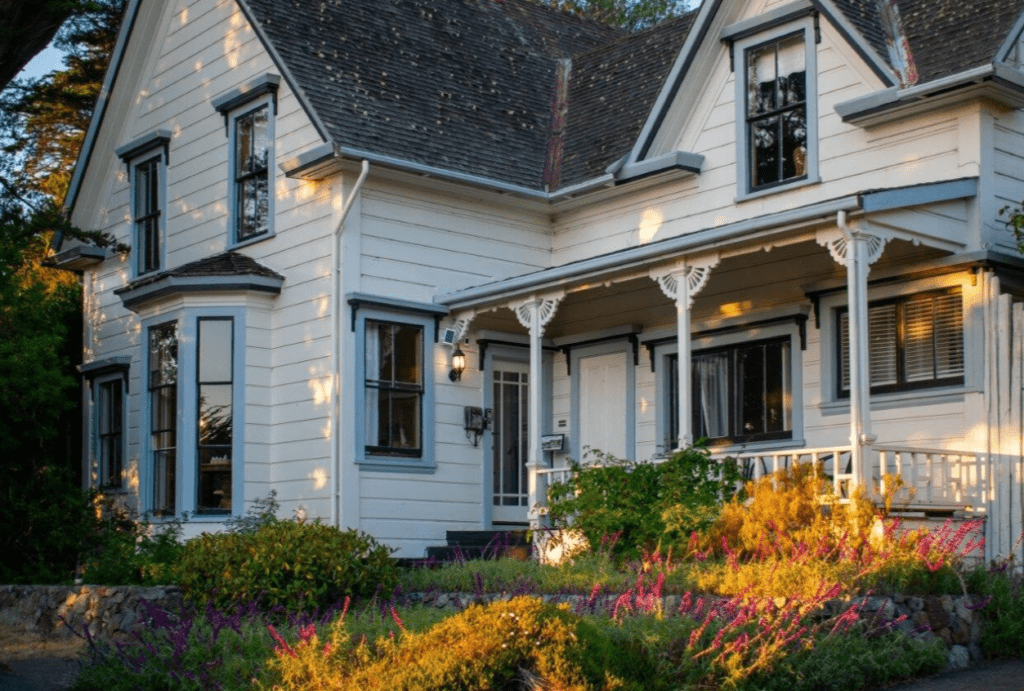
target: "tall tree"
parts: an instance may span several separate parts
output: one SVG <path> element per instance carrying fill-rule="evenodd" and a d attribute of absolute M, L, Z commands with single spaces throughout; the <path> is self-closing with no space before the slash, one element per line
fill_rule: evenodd
<path fill-rule="evenodd" d="M 698 4 L 700 0 L 542 0 L 554 7 L 572 12 L 579 15 L 631 30 L 636 30 L 649 27 L 666 19 L 677 15 Z"/>
<path fill-rule="evenodd" d="M 0 437 L 4 443 L 4 479 L 13 479 L 19 470 L 34 472 L 65 457 L 72 464 L 80 445 L 69 424 L 79 417 L 69 413 L 77 399 L 71 362 L 81 349 L 79 327 L 81 310 L 79 284 L 73 275 L 40 265 L 55 231 L 107 245 L 110 239 L 73 229 L 59 211 L 98 94 L 118 27 L 124 0 L 96 0 L 84 14 L 61 31 L 60 44 L 67 54 L 65 67 L 33 82 L 13 82 L 0 95 L 0 412 Z"/>
<path fill-rule="evenodd" d="M 66 22 L 89 14 L 103 3 L 96 0 L 0 0 L 0 89 L 6 87 L 32 58 L 47 46 Z"/>

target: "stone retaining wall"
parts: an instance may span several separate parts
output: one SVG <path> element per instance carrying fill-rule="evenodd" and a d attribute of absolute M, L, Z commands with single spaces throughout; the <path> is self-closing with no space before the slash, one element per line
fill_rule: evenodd
<path fill-rule="evenodd" d="M 120 637 L 128 634 L 149 617 L 144 601 L 162 609 L 175 611 L 181 608 L 182 598 L 180 589 L 174 586 L 139 587 L 135 586 L 51 586 L 7 585 L 0 587 L 0 624 L 13 627 L 45 637 L 82 635 L 84 627 L 88 627 L 90 635 L 101 638 Z"/>
<path fill-rule="evenodd" d="M 961 669 L 983 660 L 983 653 L 979 645 L 984 619 L 981 613 L 980 598 L 968 595 L 953 596 L 949 595 L 922 597 L 895 595 L 890 597 L 879 596 L 827 601 L 818 615 L 821 619 L 837 617 L 854 605 L 858 605 L 860 619 L 878 625 L 893 621 L 893 627 L 916 639 L 928 641 L 938 639 L 942 641 L 948 652 L 948 669 Z M 412 600 L 435 607 L 460 609 L 472 603 L 482 604 L 496 600 L 508 600 L 511 594 L 487 594 L 431 592 L 411 595 Z M 600 596 L 594 599 L 584 595 L 544 595 L 543 600 L 554 603 L 567 603 L 576 612 L 611 611 L 619 596 Z M 644 604 L 645 609 L 660 609 L 665 615 L 678 612 L 683 602 L 680 595 L 667 595 L 654 602 Z M 729 598 L 708 598 L 704 612 L 711 603 L 725 601 Z M 778 607 L 785 604 L 784 598 L 779 598 Z"/>
<path fill-rule="evenodd" d="M 80 635 L 85 625 L 94 637 L 118 637 L 128 635 L 149 617 L 144 601 L 165 610 L 178 611 L 182 603 L 181 590 L 174 586 L 145 587 L 69 586 L 9 586 L 0 586 L 0 623 L 44 636 L 74 636 L 68 624 Z M 826 602 L 819 615 L 823 619 L 840 615 L 856 603 L 859 607 L 860 618 L 877 623 L 897 622 L 894 626 L 914 638 L 926 640 L 941 639 L 949 651 L 949 668 L 963 668 L 983 659 L 979 645 L 983 622 L 976 597 L 947 595 L 926 597 L 896 595 L 891 597 L 868 597 Z M 411 601 L 434 607 L 460 609 L 472 604 L 511 599 L 510 593 L 486 594 L 429 592 L 410 595 Z M 564 602 L 579 612 L 610 611 L 619 597 L 604 595 L 593 599 L 584 595 L 544 595 L 544 601 L 557 603 Z M 660 608 L 666 614 L 678 612 L 682 603 L 680 595 L 667 595 L 659 600 L 641 603 L 644 609 Z M 707 602 L 720 601 L 725 598 L 712 598 Z"/>

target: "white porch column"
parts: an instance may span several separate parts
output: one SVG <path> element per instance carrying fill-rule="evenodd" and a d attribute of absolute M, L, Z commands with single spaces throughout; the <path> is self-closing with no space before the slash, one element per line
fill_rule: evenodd
<path fill-rule="evenodd" d="M 650 277 L 657 282 L 665 295 L 675 302 L 677 312 L 678 374 L 678 394 L 677 409 L 679 414 L 678 425 L 679 434 L 675 444 L 677 449 L 689 448 L 693 442 L 691 391 L 691 329 L 690 310 L 695 296 L 705 285 L 710 275 L 711 269 L 718 264 L 719 257 L 716 253 L 693 259 L 684 259 L 675 264 L 650 270 Z"/>
<path fill-rule="evenodd" d="M 885 238 L 867 233 L 855 226 L 848 225 L 845 212 L 839 212 L 836 230 L 818 233 L 818 243 L 827 248 L 835 261 L 845 266 L 847 278 L 850 391 L 850 438 L 853 485 L 865 484 L 868 492 L 873 491 L 870 486 L 871 472 L 865 447 L 870 446 L 876 439 L 871 430 L 870 393 L 870 361 L 867 277 L 871 266 L 881 255 L 886 242 Z"/>
<path fill-rule="evenodd" d="M 540 528 L 542 521 L 539 509 L 546 505 L 546 479 L 538 475 L 537 470 L 545 466 L 541 440 L 542 432 L 543 376 L 542 340 L 545 328 L 555 314 L 558 305 L 564 296 L 564 292 L 541 296 L 535 296 L 513 307 L 516 316 L 521 325 L 529 330 L 530 342 L 529 393 L 528 408 L 529 445 L 527 466 L 528 472 L 528 499 L 530 524 L 532 529 Z"/>

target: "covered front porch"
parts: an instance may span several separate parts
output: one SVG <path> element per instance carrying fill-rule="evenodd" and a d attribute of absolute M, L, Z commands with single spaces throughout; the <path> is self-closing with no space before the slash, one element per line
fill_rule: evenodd
<path fill-rule="evenodd" d="M 793 463 L 818 462 L 844 497 L 858 484 L 876 492 L 887 475 L 898 476 L 915 489 L 906 509 L 924 512 L 960 512 L 989 516 L 989 549 L 992 555 L 1009 553 L 1009 537 L 1020 533 L 1020 451 L 1009 447 L 1020 444 L 1020 374 L 1011 372 L 1011 298 L 1002 292 L 989 255 L 967 254 L 962 224 L 938 224 L 919 208 L 925 202 L 955 205 L 975 192 L 972 180 L 920 189 L 866 193 L 643 244 L 438 298 L 454 315 L 452 347 L 470 351 L 467 361 L 489 371 L 495 344 L 517 345 L 523 353 L 523 502 L 533 526 L 543 524 L 547 485 L 568 473 L 568 458 L 583 459 L 592 449 L 633 460 L 653 460 L 704 437 L 716 457 L 738 459 L 751 479 Z M 929 364 L 931 375 L 909 372 L 902 349 L 886 365 L 873 350 L 872 339 L 879 326 L 874 305 L 879 299 L 895 313 L 932 305 L 936 328 L 953 329 L 957 346 L 935 346 Z M 890 365 L 900 381 L 879 388 L 879 371 Z M 1005 323 L 1006 338 L 985 338 L 989 325 Z M 481 382 L 486 409 L 491 383 Z M 1005 407 L 997 391 L 1006 380 Z"/>

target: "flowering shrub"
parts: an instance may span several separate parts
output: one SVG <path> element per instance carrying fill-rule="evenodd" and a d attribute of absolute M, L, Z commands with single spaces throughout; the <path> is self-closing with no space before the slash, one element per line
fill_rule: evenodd
<path fill-rule="evenodd" d="M 739 474 L 735 466 L 714 461 L 705 449 L 693 447 L 678 452 L 662 463 L 636 462 L 622 460 L 600 452 L 590 452 L 596 459 L 596 465 L 583 465 L 574 461 L 572 475 L 566 482 L 553 484 L 548 491 L 549 515 L 555 527 L 572 527 L 582 532 L 592 546 L 605 545 L 617 556 L 637 556 L 642 549 L 666 548 L 694 531 L 704 530 L 715 520 L 722 503 L 734 493 Z"/>
<path fill-rule="evenodd" d="M 257 600 L 267 608 L 279 606 L 294 612 L 328 606 L 347 596 L 371 596 L 380 590 L 387 592 L 396 584 L 396 569 L 388 548 L 379 544 L 371 537 L 353 530 L 343 531 L 320 523 L 277 519 L 263 522 L 252 531 L 205 534 L 186 543 L 182 557 L 172 569 L 173 580 L 184 589 L 186 597 L 201 605 L 212 598 L 217 607 L 227 609 L 237 604 Z"/>
<path fill-rule="evenodd" d="M 555 688 L 567 690 L 651 688 L 653 669 L 642 655 L 632 654 L 631 646 L 616 646 L 593 625 L 568 612 L 566 607 L 551 606 L 535 598 L 518 598 L 485 606 L 472 606 L 421 633 L 406 632 L 397 612 L 390 610 L 401 634 L 369 642 L 365 639 L 353 639 L 344 633 L 344 617 L 331 626 L 327 642 L 323 643 L 313 628 L 300 630 L 298 642 L 291 644 L 279 637 L 274 657 L 269 664 L 275 689 L 300 691 L 327 689 L 399 690 L 418 691 L 450 689 L 489 691 L 516 682 L 535 688 Z"/>

